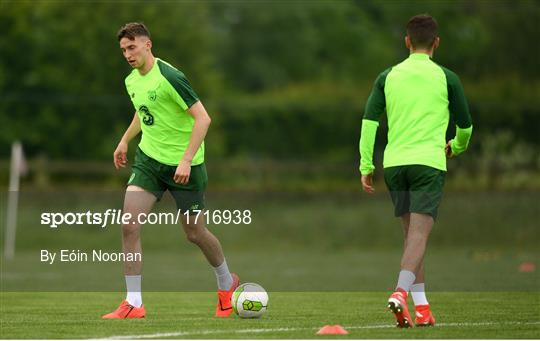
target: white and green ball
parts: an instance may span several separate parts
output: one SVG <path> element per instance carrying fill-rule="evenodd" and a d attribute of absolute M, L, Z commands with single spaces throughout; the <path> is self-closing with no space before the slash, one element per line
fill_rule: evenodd
<path fill-rule="evenodd" d="M 232 296 L 231 302 L 235 313 L 242 318 L 257 318 L 261 316 L 266 312 L 268 303 L 268 295 L 263 287 L 255 283 L 244 283 L 235 290 Z"/>

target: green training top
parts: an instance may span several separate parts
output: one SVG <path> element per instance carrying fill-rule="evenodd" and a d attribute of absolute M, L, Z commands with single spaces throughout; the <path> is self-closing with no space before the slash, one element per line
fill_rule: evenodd
<path fill-rule="evenodd" d="M 456 124 L 456 135 L 451 145 L 453 153 L 457 155 L 466 150 L 472 131 L 472 124 L 468 106 L 460 80 L 455 73 L 433 62 L 427 54 L 414 53 L 401 63 L 384 71 L 378 76 L 367 102 L 363 119 L 360 143 L 361 158 L 360 167 L 361 174 L 369 174 L 375 169 L 372 160 L 376 132 L 381 114 L 386 110 L 388 121 L 388 143 L 385 149 L 383 164 L 384 168 L 396 166 L 418 164 L 446 171 L 445 138 L 450 112 L 454 117 Z"/>
<path fill-rule="evenodd" d="M 191 87 L 183 73 L 159 58 L 155 58 L 153 68 L 146 74 L 142 76 L 136 68 L 126 77 L 125 82 L 126 88 L 141 122 L 142 136 L 139 147 L 148 156 L 166 165 L 178 165 L 188 147 L 195 119 L 186 111 L 199 100 L 197 95 Z M 192 165 L 197 165 L 204 162 L 204 141 L 193 158 Z"/>

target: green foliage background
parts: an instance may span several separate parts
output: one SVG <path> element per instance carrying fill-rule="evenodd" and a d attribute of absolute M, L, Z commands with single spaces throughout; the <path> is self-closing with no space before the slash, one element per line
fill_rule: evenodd
<path fill-rule="evenodd" d="M 537 171 L 540 166 L 538 128 L 540 124 L 540 69 L 538 65 L 539 48 L 537 44 L 540 4 L 535 1 L 476 1 L 196 1 L 113 2 L 21 1 L 1 1 L 0 20 L 4 29 L 0 45 L 0 158 L 9 158 L 10 142 L 21 139 L 29 156 L 44 155 L 52 159 L 109 160 L 117 142 L 132 117 L 133 109 L 124 88 L 123 79 L 130 71 L 119 50 L 115 34 L 119 27 L 128 21 L 144 21 L 151 30 L 156 55 L 172 63 L 185 72 L 214 119 L 207 141 L 208 155 L 212 159 L 258 160 L 262 159 L 299 160 L 320 163 L 342 162 L 355 168 L 358 161 L 357 147 L 364 104 L 377 73 L 407 57 L 408 51 L 403 47 L 404 26 L 412 15 L 427 12 L 439 19 L 441 46 L 433 59 L 460 74 L 470 103 L 475 127 L 470 153 L 453 164 L 468 167 L 470 172 L 491 172 L 523 170 Z M 385 126 L 383 121 L 377 146 L 379 157 L 384 146 Z"/>

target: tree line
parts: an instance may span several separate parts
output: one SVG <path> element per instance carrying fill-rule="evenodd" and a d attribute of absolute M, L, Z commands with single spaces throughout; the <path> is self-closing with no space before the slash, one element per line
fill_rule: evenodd
<path fill-rule="evenodd" d="M 412 15 L 428 12 L 438 19 L 442 44 L 435 54 L 434 60 L 456 72 L 462 78 L 475 126 L 469 159 L 482 159 L 489 164 L 540 167 L 538 128 L 540 124 L 540 91 L 537 38 L 540 6 L 536 1 L 320 1 L 143 2 L 1 1 L 0 20 L 4 28 L 0 46 L 0 120 L 0 158 L 8 158 L 12 141 L 21 139 L 29 156 L 43 155 L 59 159 L 109 159 L 117 142 L 133 115 L 133 108 L 125 91 L 123 80 L 131 69 L 123 59 L 116 38 L 116 30 L 126 22 L 143 21 L 151 30 L 155 55 L 175 65 L 184 72 L 207 107 L 214 122 L 207 138 L 208 154 L 216 158 L 265 159 L 302 159 L 320 162 L 358 162 L 357 146 L 364 103 L 378 73 L 408 57 L 403 42 L 405 24 Z M 385 130 L 383 121 L 378 139 L 384 144 Z M 502 162 L 489 153 L 505 154 Z"/>

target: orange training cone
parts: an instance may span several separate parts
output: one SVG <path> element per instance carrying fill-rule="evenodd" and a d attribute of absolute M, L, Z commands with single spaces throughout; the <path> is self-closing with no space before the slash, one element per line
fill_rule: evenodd
<path fill-rule="evenodd" d="M 315 334 L 320 335 L 344 335 L 349 333 L 345 330 L 345 328 L 340 325 L 325 325 Z"/>

